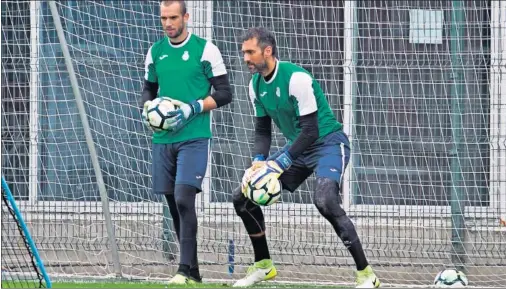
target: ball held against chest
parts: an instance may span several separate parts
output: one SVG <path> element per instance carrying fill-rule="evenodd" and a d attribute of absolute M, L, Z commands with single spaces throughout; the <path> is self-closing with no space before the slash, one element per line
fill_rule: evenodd
<path fill-rule="evenodd" d="M 150 103 L 147 110 L 148 120 L 150 124 L 155 130 L 159 131 L 168 129 L 168 122 L 166 121 L 168 118 L 168 113 L 177 109 L 177 108 L 169 99 L 162 97 L 158 97 Z"/>

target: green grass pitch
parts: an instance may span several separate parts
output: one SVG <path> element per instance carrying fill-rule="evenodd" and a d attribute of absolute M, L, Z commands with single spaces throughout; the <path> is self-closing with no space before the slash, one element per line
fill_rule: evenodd
<path fill-rule="evenodd" d="M 231 288 L 231 284 L 219 283 L 205 283 L 197 285 L 185 286 L 169 286 L 161 282 L 85 282 L 61 282 L 57 281 L 52 283 L 52 288 L 142 288 L 213 288 Z M 281 284 L 269 282 L 265 282 L 253 287 L 262 288 L 340 288 L 335 286 L 319 286 L 311 284 L 303 285 L 305 284 L 293 285 Z M 26 283 L 18 283 L 2 281 L 2 288 L 26 288 Z"/>

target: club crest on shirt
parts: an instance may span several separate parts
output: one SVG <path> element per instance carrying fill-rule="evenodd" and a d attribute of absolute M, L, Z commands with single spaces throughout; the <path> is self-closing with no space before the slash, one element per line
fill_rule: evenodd
<path fill-rule="evenodd" d="M 278 86 L 276 89 L 276 96 L 280 97 L 280 89 Z"/>
<path fill-rule="evenodd" d="M 186 61 L 188 60 L 190 56 L 189 57 L 189 53 L 188 51 L 184 51 L 183 56 L 182 54 L 182 58 L 185 62 Z"/>

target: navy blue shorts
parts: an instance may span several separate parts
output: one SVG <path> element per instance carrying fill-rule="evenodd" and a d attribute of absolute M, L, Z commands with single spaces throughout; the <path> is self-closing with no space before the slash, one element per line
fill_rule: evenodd
<path fill-rule="evenodd" d="M 350 148 L 349 139 L 343 131 L 339 131 L 328 135 L 313 144 L 300 156 L 295 160 L 290 168 L 280 176 L 280 180 L 283 184 L 283 188 L 292 192 L 296 190 L 314 171 L 317 177 L 329 178 L 341 184 L 343 174 L 349 162 L 350 156 Z M 289 147 L 287 145 L 283 149 L 269 157 L 268 159 L 274 159 Z"/>
<path fill-rule="evenodd" d="M 199 192 L 203 189 L 201 187 L 207 169 L 209 146 L 210 139 L 206 138 L 197 139 L 170 144 L 153 144 L 152 149 L 152 177 L 153 185 L 152 189 L 155 194 L 174 194 L 175 184 L 180 184 L 189 185 L 197 188 Z"/>

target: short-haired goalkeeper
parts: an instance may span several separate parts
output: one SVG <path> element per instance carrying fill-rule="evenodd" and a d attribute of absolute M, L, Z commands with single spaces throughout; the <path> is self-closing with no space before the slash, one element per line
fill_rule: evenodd
<path fill-rule="evenodd" d="M 335 119 L 324 94 L 318 83 L 308 71 L 292 63 L 278 60 L 276 43 L 273 33 L 264 28 L 252 28 L 247 31 L 242 40 L 242 50 L 246 64 L 253 75 L 249 85 L 249 94 L 254 107 L 256 118 L 254 148 L 254 156 L 251 167 L 247 169 L 243 178 L 242 188 L 248 183 L 263 183 L 260 178 L 279 178 L 284 189 L 293 192 L 315 171 L 318 184 L 314 193 L 314 203 L 321 215 L 330 222 L 337 234 L 351 254 L 356 264 L 356 288 L 375 288 L 380 286 L 380 282 L 368 263 L 354 225 L 341 206 L 340 185 L 341 179 L 350 157 L 350 149 L 348 137 L 342 130 L 342 124 Z M 255 256 L 255 263 L 248 269 L 247 276 L 235 282 L 234 287 L 249 286 L 262 281 L 274 278 L 277 272 L 269 253 L 265 232 L 264 217 L 261 208 L 245 196 L 239 187 L 233 193 L 233 202 L 236 212 L 242 220 L 251 240 Z M 277 153 L 268 157 L 271 143 L 271 121 L 273 121 L 288 141 L 287 145 Z"/>
<path fill-rule="evenodd" d="M 219 49 L 210 41 L 188 32 L 187 25 L 189 15 L 184 1 L 160 1 L 161 22 L 166 35 L 150 47 L 147 53 L 145 67 L 146 71 L 142 99 L 144 104 L 143 121 L 150 128 L 147 118 L 147 108 L 152 100 L 158 97 L 169 97 L 178 102 L 177 110 L 169 112 L 169 130 L 154 131 L 152 141 L 152 187 L 154 194 L 162 194 L 166 197 L 180 246 L 179 268 L 169 283 L 191 285 L 201 282 L 197 256 L 197 219 L 195 206 L 196 196 L 201 190 L 201 186 L 206 172 L 211 134 L 210 121 L 210 110 L 223 106 L 231 102 L 232 96 L 226 69 Z M 215 91 L 210 95 L 211 86 Z"/>

